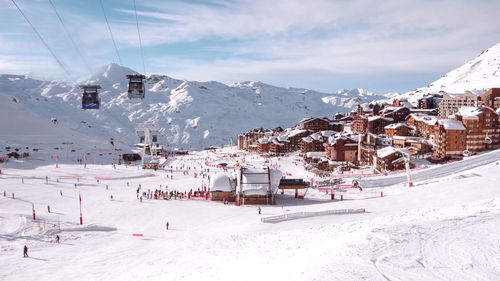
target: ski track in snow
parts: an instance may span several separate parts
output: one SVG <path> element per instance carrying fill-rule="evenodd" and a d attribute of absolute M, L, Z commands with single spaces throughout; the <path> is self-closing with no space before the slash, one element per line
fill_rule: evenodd
<path fill-rule="evenodd" d="M 139 183 L 145 188 L 157 188 L 160 184 L 183 191 L 200 185 L 205 179 L 183 174 L 179 167 L 184 163 L 192 167 L 191 173 L 203 167 L 204 160 L 208 157 L 210 162 L 240 163 L 257 166 L 264 164 L 264 159 L 254 155 L 231 157 L 232 151 L 227 149 L 223 153 L 202 152 L 172 158 L 167 165 L 174 166 L 174 171 L 152 171 L 153 176 L 141 177 L 145 171 L 119 165 L 116 170 L 110 165 L 88 165 L 86 169 L 79 165 L 62 164 L 58 169 L 46 161 L 30 169 L 21 169 L 23 161 L 10 163 L 2 168 L 0 192 L 6 189 L 8 194 L 15 187 L 16 199 L 0 196 L 0 263 L 6 267 L 0 272 L 0 280 L 66 280 L 71 279 L 106 280 L 233 280 L 237 275 L 240 280 L 255 280 L 255 274 L 278 280 L 493 280 L 500 276 L 499 255 L 500 241 L 495 235 L 500 223 L 500 192 L 492 179 L 497 178 L 499 166 L 488 162 L 499 157 L 496 151 L 478 155 L 462 161 L 434 167 L 417 172 L 443 174 L 447 171 L 458 171 L 457 166 L 469 166 L 469 170 L 449 174 L 428 182 L 417 182 L 414 188 L 403 188 L 399 185 L 372 188 L 362 192 L 355 190 L 344 192 L 345 201 L 329 201 L 329 195 L 310 188 L 305 200 L 293 200 L 293 190 L 277 197 L 278 205 L 262 207 L 263 217 L 288 212 L 313 211 L 349 208 L 367 208 L 367 214 L 316 217 L 273 224 L 262 224 L 254 206 L 238 207 L 200 200 L 145 200 L 142 204 L 137 201 L 135 192 Z M 294 165 L 294 155 L 280 159 L 272 158 L 271 162 L 296 176 L 307 177 L 311 175 Z M 83 195 L 84 226 L 78 225 L 78 191 Z M 23 244 L 28 244 L 32 259 L 22 259 Z M 31 221 L 31 201 L 37 211 L 37 221 Z M 57 177 L 67 175 L 82 175 L 74 188 L 75 179 Z M 101 180 L 98 184 L 93 176 L 113 176 L 112 180 Z M 56 234 L 62 236 L 62 244 L 53 243 Z M 384 190 L 385 198 L 370 196 Z M 171 229 L 165 232 L 165 221 L 170 221 Z M 132 233 L 143 233 L 143 238 L 132 237 Z M 382 180 L 390 177 L 380 176 L 369 179 Z M 52 210 L 51 215 L 45 211 L 49 203 Z M 221 173 L 220 169 L 212 168 L 211 172 Z M 175 179 L 166 179 L 171 173 Z"/>

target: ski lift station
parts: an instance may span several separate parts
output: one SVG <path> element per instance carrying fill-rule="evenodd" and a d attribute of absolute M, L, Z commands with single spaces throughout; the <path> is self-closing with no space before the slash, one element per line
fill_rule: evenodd
<path fill-rule="evenodd" d="M 281 171 L 267 167 L 261 168 L 256 168 L 240 167 L 236 172 L 236 199 L 237 203 L 242 205 L 255 204 L 275 204 L 275 195 L 276 195 L 282 174 Z"/>
<path fill-rule="evenodd" d="M 276 195 L 282 174 L 280 171 L 268 167 L 260 168 L 253 168 L 239 166 L 231 175 L 221 174 L 212 175 L 209 184 L 209 188 L 212 200 L 217 201 L 225 200 L 229 202 L 235 202 L 239 205 L 266 204 L 275 204 L 275 195 Z"/>
<path fill-rule="evenodd" d="M 135 130 L 140 138 L 140 143 L 135 146 L 142 149 L 142 155 L 141 166 L 146 169 L 147 168 L 151 168 L 155 169 L 159 167 L 161 163 L 160 162 L 161 155 L 164 153 L 164 149 L 162 145 L 158 141 L 158 136 L 159 130 L 157 126 L 153 124 L 140 124 Z"/>
<path fill-rule="evenodd" d="M 209 188 L 212 201 L 221 201 L 225 200 L 229 202 L 235 202 L 235 196 L 236 182 L 229 177 L 228 175 L 224 174 L 216 174 L 211 176 L 209 183 Z"/>

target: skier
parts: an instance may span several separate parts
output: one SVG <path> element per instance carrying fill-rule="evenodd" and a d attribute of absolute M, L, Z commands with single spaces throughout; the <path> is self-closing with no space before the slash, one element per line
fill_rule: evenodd
<path fill-rule="evenodd" d="M 112 196 L 111 194 L 110 199 L 113 200 L 113 195 Z"/>
<path fill-rule="evenodd" d="M 56 235 L 56 243 L 60 244 L 58 243 L 60 243 L 60 239 L 59 235 Z"/>
<path fill-rule="evenodd" d="M 24 257 L 29 257 L 28 254 L 28 248 L 25 244 L 24 247 L 23 251 Z"/>
<path fill-rule="evenodd" d="M 63 196 L 62 190 L 60 190 L 60 196 Z"/>
<path fill-rule="evenodd" d="M 5 198 L 6 196 L 6 191 L 4 189 L 4 193 L 3 194 Z"/>
<path fill-rule="evenodd" d="M 140 198 L 140 202 L 142 203 L 142 195 Z"/>
<path fill-rule="evenodd" d="M 259 216 L 261 213 L 261 209 L 262 208 L 258 207 L 258 212 Z"/>
<path fill-rule="evenodd" d="M 48 205 L 48 213 L 50 213 L 50 205 Z"/>
<path fill-rule="evenodd" d="M 169 228 L 169 222 L 167 220 L 166 226 L 166 230 L 170 229 Z"/>
<path fill-rule="evenodd" d="M 14 199 L 14 193 L 12 191 L 12 199 Z"/>

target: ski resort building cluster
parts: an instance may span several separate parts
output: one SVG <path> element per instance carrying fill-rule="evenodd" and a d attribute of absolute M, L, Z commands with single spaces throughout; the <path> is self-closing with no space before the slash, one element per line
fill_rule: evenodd
<path fill-rule="evenodd" d="M 485 150 L 500 148 L 500 89 L 492 88 L 479 96 L 471 92 L 452 94 L 441 92 L 437 94 L 429 94 L 413 103 L 403 99 L 394 99 L 390 102 L 380 103 L 374 102 L 360 105 L 348 114 L 335 113 L 333 120 L 327 117 L 317 118 L 304 118 L 291 128 L 270 130 L 256 129 L 238 136 L 238 149 L 245 150 L 261 154 L 280 155 L 291 152 L 299 152 L 305 162 L 319 169 L 330 169 L 344 165 L 370 165 L 378 172 L 400 169 L 404 166 L 403 153 L 425 156 L 434 161 L 443 161 L 455 157 L 467 156 Z"/>

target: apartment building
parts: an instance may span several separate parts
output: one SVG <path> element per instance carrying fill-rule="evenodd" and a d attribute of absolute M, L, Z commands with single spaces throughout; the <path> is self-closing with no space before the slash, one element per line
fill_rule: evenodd
<path fill-rule="evenodd" d="M 466 147 L 465 149 L 471 152 L 476 152 L 488 149 L 500 148 L 500 115 L 490 107 L 486 106 L 480 106 L 478 107 L 462 107 L 455 115 L 455 119 L 462 122 L 467 131 L 466 143 Z"/>
<path fill-rule="evenodd" d="M 483 105 L 488 106 L 495 110 L 499 108 L 500 108 L 500 88 L 493 88 L 483 93 L 485 94 L 481 95 L 480 105 Z"/>
<path fill-rule="evenodd" d="M 434 155 L 438 158 L 447 158 L 452 156 L 461 155 L 466 147 L 466 129 L 461 121 L 449 119 L 440 119 L 435 126 L 435 136 Z"/>
<path fill-rule="evenodd" d="M 449 116 L 455 114 L 459 108 L 464 107 L 472 107 L 477 106 L 478 100 L 478 96 L 468 91 L 462 94 L 446 94 L 448 93 L 443 94 L 443 98 L 438 107 L 439 109 L 439 118 L 449 118 Z"/>

